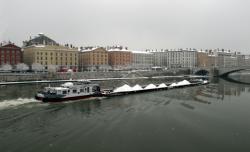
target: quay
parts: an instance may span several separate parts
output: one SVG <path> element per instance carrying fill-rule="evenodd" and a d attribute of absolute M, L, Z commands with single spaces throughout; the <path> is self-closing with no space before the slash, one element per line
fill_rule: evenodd
<path fill-rule="evenodd" d="M 155 79 L 172 78 L 204 78 L 205 76 L 186 75 L 181 75 L 179 76 L 163 76 L 147 77 L 140 77 L 124 78 L 105 78 L 89 79 L 76 79 L 60 80 L 46 80 L 30 81 L 20 81 L 4 82 L 0 82 L 0 85 L 13 85 L 24 84 L 28 84 L 45 83 L 53 83 L 70 82 L 76 82 L 80 80 L 97 81 L 102 81 L 119 80 L 128 80 L 145 79 Z"/>

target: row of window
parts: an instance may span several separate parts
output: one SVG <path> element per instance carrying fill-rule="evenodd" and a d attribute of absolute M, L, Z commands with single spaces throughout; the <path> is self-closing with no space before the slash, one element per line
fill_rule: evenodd
<path fill-rule="evenodd" d="M 37 63 L 40 63 L 41 65 L 45 64 L 43 65 L 48 65 L 48 62 L 46 61 L 37 61 Z M 71 63 L 67 63 L 63 64 L 63 62 L 60 62 L 60 65 L 77 65 L 77 63 L 73 64 L 71 61 Z M 58 65 L 59 62 L 55 62 L 55 65 Z"/>
<path fill-rule="evenodd" d="M 79 93 L 83 93 L 84 92 L 89 93 L 90 92 L 90 88 L 88 86 L 87 88 L 81 89 L 80 88 L 80 92 L 76 92 L 78 91 L 75 89 L 72 90 L 72 93 L 76 93 L 74 94 Z M 65 90 L 61 93 L 65 95 L 68 93 L 70 93 L 70 90 L 67 91 Z"/>
<path fill-rule="evenodd" d="M 60 54 L 60 56 L 64 56 L 62 55 L 66 56 L 72 56 L 70 57 L 74 56 L 77 57 L 77 54 L 76 53 L 55 53 L 56 57 L 57 56 Z M 38 52 L 35 54 L 40 55 L 47 55 L 45 56 L 49 55 L 53 56 L 54 53 L 53 52 L 47 53 L 49 52 Z M 68 54 L 69 54 L 70 55 L 68 55 Z M 73 54 L 74 54 L 74 55 L 73 56 Z"/>
<path fill-rule="evenodd" d="M 40 60 L 38 59 L 43 60 L 48 60 L 48 57 L 41 57 L 37 56 L 37 60 Z M 69 61 L 73 61 L 72 58 L 73 57 L 69 58 L 71 60 Z M 53 60 L 54 58 L 52 57 L 49 59 Z M 59 60 L 57 59 L 59 58 L 55 57 L 55 60 Z M 60 57 L 61 60 L 63 60 L 63 57 Z M 68 58 L 65 58 L 65 59 L 67 62 Z M 75 58 L 75 62 L 77 59 L 78 58 Z"/>

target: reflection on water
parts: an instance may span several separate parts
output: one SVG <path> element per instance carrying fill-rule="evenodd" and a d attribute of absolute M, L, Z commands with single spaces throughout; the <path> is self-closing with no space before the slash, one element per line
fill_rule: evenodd
<path fill-rule="evenodd" d="M 249 110 L 250 86 L 241 84 L 233 83 L 220 79 L 211 79 L 210 85 L 191 87 L 146 93 L 94 100 L 81 101 L 62 103 L 41 103 L 32 98 L 36 92 L 48 84 L 42 84 L 10 86 L 0 87 L 0 151 L 61 151 L 136 151 L 231 151 L 246 151 L 250 150 L 248 142 L 250 139 L 250 125 Z M 163 82 L 167 82 L 180 81 L 177 79 L 159 79 L 155 80 L 140 80 L 99 82 L 103 88 L 110 88 L 120 86 L 126 83 L 132 86 L 136 84 L 145 85 L 151 83 L 159 84 Z M 249 77 L 244 77 L 244 81 L 248 81 Z"/>

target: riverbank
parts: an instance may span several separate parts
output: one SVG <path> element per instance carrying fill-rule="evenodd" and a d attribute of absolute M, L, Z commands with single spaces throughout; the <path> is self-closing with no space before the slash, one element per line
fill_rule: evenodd
<path fill-rule="evenodd" d="M 12 82 L 33 81 L 39 81 L 50 80 L 48 81 L 57 80 L 68 80 L 72 78 L 73 79 L 95 79 L 116 78 L 125 78 L 123 79 L 129 78 L 146 77 L 151 78 L 149 77 L 169 76 L 181 76 L 188 75 L 190 74 L 190 70 L 186 69 L 178 69 L 178 70 L 158 71 L 120 71 L 100 72 L 85 72 L 65 73 L 1 73 L 0 76 L 0 81 L 3 82 Z"/>

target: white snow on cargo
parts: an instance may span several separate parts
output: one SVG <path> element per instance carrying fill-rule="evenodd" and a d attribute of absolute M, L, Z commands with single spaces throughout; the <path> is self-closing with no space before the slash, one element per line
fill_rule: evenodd
<path fill-rule="evenodd" d="M 134 92 L 135 91 L 142 90 L 144 89 L 139 85 L 138 84 L 136 85 L 132 88 Z"/>
<path fill-rule="evenodd" d="M 115 89 L 114 92 L 124 92 L 133 91 L 133 88 L 126 84 L 122 86 Z"/>
<path fill-rule="evenodd" d="M 153 84 L 149 84 L 149 85 L 144 88 L 146 89 L 153 89 L 158 88 Z"/>
<path fill-rule="evenodd" d="M 159 85 L 158 88 L 166 88 L 167 86 L 167 85 L 163 83 Z"/>
<path fill-rule="evenodd" d="M 191 83 L 189 81 L 185 80 L 178 82 L 177 85 L 178 86 L 190 85 Z"/>

